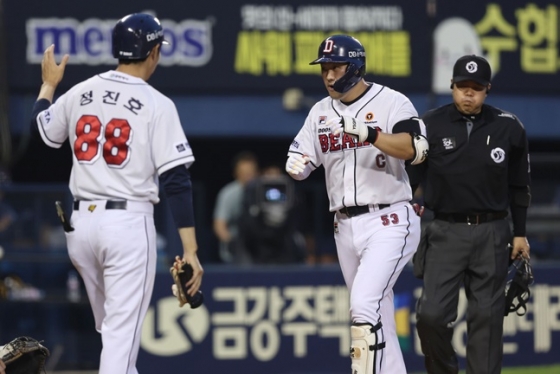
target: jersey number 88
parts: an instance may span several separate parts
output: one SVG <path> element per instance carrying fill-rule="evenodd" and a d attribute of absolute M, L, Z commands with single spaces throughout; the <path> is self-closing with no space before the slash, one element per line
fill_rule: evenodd
<path fill-rule="evenodd" d="M 76 139 L 74 143 L 74 153 L 78 161 L 82 163 L 91 163 L 97 160 L 102 144 L 102 155 L 108 165 L 115 167 L 120 167 L 124 165 L 128 159 L 130 151 L 128 146 L 130 142 L 132 130 L 130 125 L 126 119 L 111 119 L 107 124 L 103 134 L 103 126 L 97 116 L 91 115 L 82 115 L 76 125 Z"/>

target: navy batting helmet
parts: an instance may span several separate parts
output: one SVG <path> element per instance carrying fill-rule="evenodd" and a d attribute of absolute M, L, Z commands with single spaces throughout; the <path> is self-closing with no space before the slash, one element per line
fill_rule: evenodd
<path fill-rule="evenodd" d="M 344 93 L 351 89 L 353 86 L 359 82 L 365 73 L 365 67 L 366 59 L 365 50 L 362 44 L 356 38 L 346 35 L 333 35 L 324 40 L 320 45 L 318 51 L 318 58 L 309 64 L 334 63 L 348 63 L 346 73 L 334 83 L 333 87 L 337 92 Z"/>
<path fill-rule="evenodd" d="M 163 31 L 160 21 L 155 17 L 149 14 L 141 13 L 134 13 L 126 16 L 119 20 L 113 29 L 112 40 L 112 47 L 113 57 L 122 60 L 137 60 L 146 58 L 155 46 L 162 43 L 167 44 L 164 38 Z"/>

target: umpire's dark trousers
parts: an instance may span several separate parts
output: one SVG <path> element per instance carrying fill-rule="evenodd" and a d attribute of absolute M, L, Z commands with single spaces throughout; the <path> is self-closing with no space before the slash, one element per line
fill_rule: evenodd
<path fill-rule="evenodd" d="M 506 245 L 511 241 L 512 236 L 508 221 L 502 219 L 476 225 L 435 220 L 428 224 L 423 233 L 418 253 L 424 250 L 423 257 L 423 279 L 424 285 L 421 297 L 417 304 L 417 329 L 425 359 L 425 365 L 429 374 L 458 373 L 459 369 L 456 354 L 452 346 L 453 324 L 457 317 L 458 300 L 460 288 L 464 285 L 468 303 L 466 316 L 467 326 L 467 374 L 497 374 L 501 372 L 503 349 L 503 325 L 505 302 L 505 289 L 508 267 L 509 250 Z"/>

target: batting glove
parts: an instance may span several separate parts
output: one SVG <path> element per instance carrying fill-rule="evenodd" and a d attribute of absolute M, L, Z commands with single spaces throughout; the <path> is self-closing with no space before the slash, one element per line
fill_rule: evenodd
<path fill-rule="evenodd" d="M 348 116 L 344 116 L 336 118 L 330 120 L 327 125 L 330 127 L 331 131 L 334 135 L 338 135 L 343 132 L 355 138 L 359 142 L 364 142 L 368 140 L 369 129 L 366 124 L 352 117 Z M 377 135 L 377 132 L 374 133 Z"/>
<path fill-rule="evenodd" d="M 310 161 L 310 157 L 299 154 L 293 153 L 288 157 L 286 164 L 286 171 L 290 174 L 294 176 L 302 176 L 307 165 Z"/>

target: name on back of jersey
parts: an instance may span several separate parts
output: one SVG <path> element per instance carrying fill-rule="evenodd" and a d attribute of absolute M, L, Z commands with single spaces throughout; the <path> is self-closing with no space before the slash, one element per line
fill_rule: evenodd
<path fill-rule="evenodd" d="M 140 111 L 145 105 L 138 99 L 133 97 L 134 96 L 127 95 L 123 98 L 121 98 L 121 93 L 117 91 L 103 90 L 103 93 L 91 90 L 81 94 L 80 99 L 80 106 L 86 106 L 92 103 L 96 100 L 100 100 L 104 104 L 113 106 L 120 105 L 128 110 L 133 114 L 138 115 Z"/>

